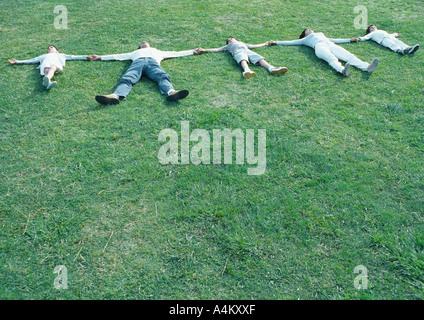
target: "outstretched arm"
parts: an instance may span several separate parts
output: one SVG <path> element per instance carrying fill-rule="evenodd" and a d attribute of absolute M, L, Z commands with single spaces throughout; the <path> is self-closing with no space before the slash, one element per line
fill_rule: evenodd
<path fill-rule="evenodd" d="M 360 41 L 366 41 L 370 39 L 371 39 L 372 35 L 372 33 L 368 33 L 368 34 L 362 37 L 356 38 Z"/>
<path fill-rule="evenodd" d="M 65 53 L 65 59 L 68 60 L 85 60 L 89 59 L 89 56 L 85 55 L 66 55 Z"/>
<path fill-rule="evenodd" d="M 226 46 L 222 46 L 224 47 L 209 49 L 205 49 L 201 48 L 195 49 L 200 53 L 213 53 L 225 51 Z"/>
<path fill-rule="evenodd" d="M 38 57 L 26 60 L 17 60 L 12 58 L 7 60 L 12 64 L 28 64 L 39 63 L 42 59 L 43 55 Z"/>
<path fill-rule="evenodd" d="M 193 50 L 175 51 L 161 51 L 161 53 L 164 59 L 172 58 L 181 57 L 192 55 L 198 52 L 198 48 Z"/>
<path fill-rule="evenodd" d="M 116 60 L 121 61 L 128 60 L 132 60 L 133 52 L 129 53 L 119 54 L 109 55 L 105 55 L 101 56 L 97 55 L 91 55 L 85 57 L 90 60 L 105 60 L 103 61 Z"/>
<path fill-rule="evenodd" d="M 356 40 L 356 38 L 348 39 L 337 39 L 329 38 L 330 41 L 337 44 L 346 43 L 353 42 L 358 42 L 354 40 Z"/>
<path fill-rule="evenodd" d="M 304 43 L 304 39 L 306 38 L 301 38 L 303 39 L 298 39 L 290 41 L 275 41 L 276 45 L 303 45 Z"/>
<path fill-rule="evenodd" d="M 261 44 L 253 45 L 248 44 L 247 47 L 250 49 L 254 49 L 263 47 L 268 46 L 276 45 L 275 41 L 268 41 L 266 42 Z"/>

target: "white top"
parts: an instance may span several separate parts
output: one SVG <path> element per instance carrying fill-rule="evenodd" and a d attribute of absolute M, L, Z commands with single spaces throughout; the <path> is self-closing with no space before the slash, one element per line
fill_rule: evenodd
<path fill-rule="evenodd" d="M 334 39 L 328 38 L 322 33 L 312 33 L 308 35 L 308 36 L 301 39 L 294 40 L 290 41 L 276 41 L 277 46 L 278 45 L 305 45 L 314 48 L 317 43 L 323 41 L 323 42 L 332 43 L 349 43 L 351 39 Z"/>
<path fill-rule="evenodd" d="M 248 46 L 250 45 L 244 43 L 240 41 L 235 41 L 231 42 L 222 48 L 224 49 L 223 50 L 227 51 L 234 55 L 238 53 L 243 52 L 249 50 Z"/>
<path fill-rule="evenodd" d="M 383 30 L 377 30 L 372 32 L 371 32 L 364 36 L 357 38 L 361 41 L 372 40 L 380 44 L 383 40 L 385 37 L 392 36 L 397 37 L 397 33 L 390 34 L 387 32 Z"/>
<path fill-rule="evenodd" d="M 156 60 L 160 64 L 161 61 L 168 58 L 172 58 L 193 55 L 193 50 L 179 51 L 178 52 L 174 51 L 161 51 L 157 49 L 153 48 L 142 48 L 137 50 L 130 53 L 107 55 L 101 56 L 101 60 L 119 60 L 117 61 L 131 60 L 133 61 L 140 58 L 152 58 Z"/>
<path fill-rule="evenodd" d="M 86 60 L 88 56 L 82 55 L 77 56 L 73 55 L 69 55 L 62 53 L 48 53 L 37 57 L 26 60 L 17 60 L 16 64 L 27 64 L 40 63 L 40 65 L 36 68 L 40 69 L 41 74 L 44 74 L 44 68 L 54 66 L 58 67 L 61 71 L 65 66 L 66 60 Z"/>

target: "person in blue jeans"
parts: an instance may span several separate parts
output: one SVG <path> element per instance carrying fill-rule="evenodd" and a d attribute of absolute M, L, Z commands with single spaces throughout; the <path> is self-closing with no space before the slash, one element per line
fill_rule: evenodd
<path fill-rule="evenodd" d="M 112 94 L 104 95 L 95 95 L 96 102 L 107 105 L 112 104 L 117 104 L 128 96 L 133 86 L 144 76 L 158 83 L 159 89 L 162 94 L 167 96 L 167 101 L 176 101 L 184 98 L 188 96 L 189 90 L 174 90 L 170 77 L 162 68 L 160 64 L 162 60 L 170 58 L 189 56 L 195 54 L 199 54 L 199 49 L 182 51 L 162 51 L 152 47 L 148 42 L 143 41 L 137 50 L 129 53 L 106 55 L 101 56 L 97 55 L 91 55 L 87 57 L 91 60 L 100 60 L 105 61 L 116 60 L 120 61 L 129 60 L 133 61 L 130 67 L 121 78 L 115 90 Z"/>

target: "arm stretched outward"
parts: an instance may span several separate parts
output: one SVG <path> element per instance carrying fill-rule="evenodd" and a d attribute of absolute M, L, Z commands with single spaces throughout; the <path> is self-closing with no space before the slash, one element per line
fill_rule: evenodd
<path fill-rule="evenodd" d="M 329 38 L 330 41 L 336 44 L 345 43 L 356 42 L 360 41 L 356 38 L 348 39 L 337 39 Z"/>
<path fill-rule="evenodd" d="M 68 60 L 87 60 L 89 56 L 85 55 L 66 55 L 65 53 L 65 59 Z"/>
<path fill-rule="evenodd" d="M 161 51 L 162 55 L 164 59 L 175 58 L 180 57 L 191 56 L 189 55 L 197 54 L 197 49 L 193 49 L 195 50 L 174 51 Z"/>
<path fill-rule="evenodd" d="M 195 51 L 195 53 L 199 54 L 202 53 L 213 53 L 226 51 L 226 46 L 224 46 L 219 48 L 209 49 L 197 48 Z"/>
<path fill-rule="evenodd" d="M 42 55 L 31 59 L 25 60 L 8 59 L 8 61 L 12 64 L 32 64 L 41 62 L 42 59 L 44 55 Z"/>
<path fill-rule="evenodd" d="M 263 47 L 267 46 L 271 46 L 276 45 L 276 42 L 274 41 L 267 41 L 267 42 L 255 45 L 248 44 L 247 47 L 250 49 L 254 49 Z"/>
<path fill-rule="evenodd" d="M 130 52 L 132 53 L 115 54 L 111 55 L 106 55 L 102 56 L 98 55 L 90 55 L 86 57 L 90 60 L 117 60 L 119 61 L 132 60 L 133 54 L 135 52 Z"/>
<path fill-rule="evenodd" d="M 305 38 L 301 38 L 303 39 L 298 39 L 290 41 L 275 41 L 276 45 L 304 45 L 305 43 Z"/>

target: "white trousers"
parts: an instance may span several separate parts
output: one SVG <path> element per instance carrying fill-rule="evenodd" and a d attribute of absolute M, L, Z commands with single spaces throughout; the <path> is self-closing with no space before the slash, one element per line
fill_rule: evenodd
<path fill-rule="evenodd" d="M 344 69 L 343 65 L 340 63 L 339 59 L 346 62 L 349 62 L 351 66 L 358 68 L 363 71 L 367 71 L 369 64 L 360 60 L 356 56 L 345 49 L 333 43 L 323 42 L 318 42 L 315 46 L 315 53 L 317 57 L 327 62 L 333 68 L 337 71 L 341 73 Z"/>
<path fill-rule="evenodd" d="M 385 36 L 380 44 L 382 44 L 381 45 L 390 49 L 393 51 L 397 52 L 399 50 L 403 50 L 409 47 L 409 46 L 405 44 L 405 43 L 393 36 L 386 36 L 386 38 Z"/>

